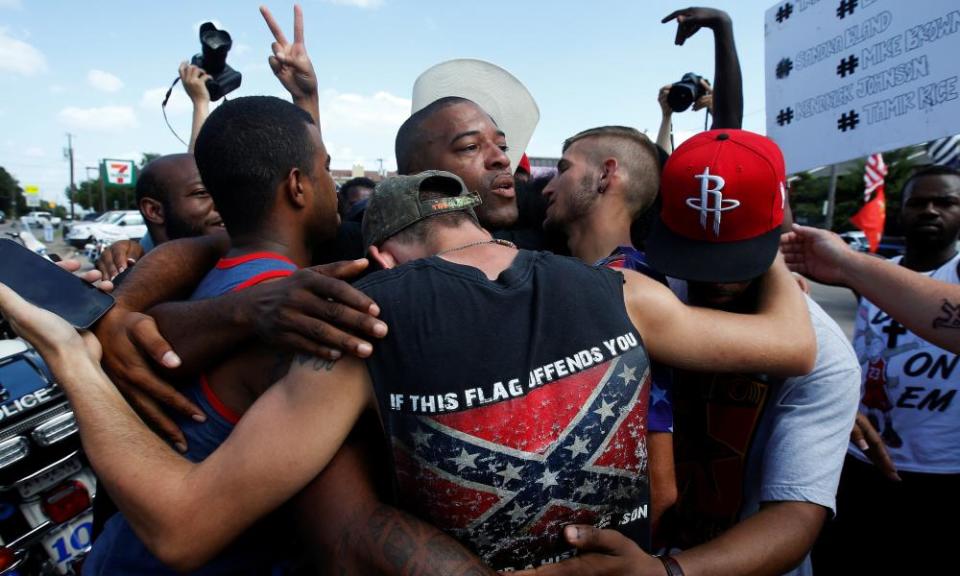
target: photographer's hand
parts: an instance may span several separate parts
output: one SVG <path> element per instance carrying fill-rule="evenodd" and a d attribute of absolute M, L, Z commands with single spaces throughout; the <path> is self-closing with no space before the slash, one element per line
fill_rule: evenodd
<path fill-rule="evenodd" d="M 656 143 L 669 154 L 673 152 L 672 140 L 671 136 L 672 128 L 672 109 L 667 101 L 668 94 L 673 85 L 669 84 L 661 88 L 658 93 L 658 101 L 660 105 L 662 113 L 661 124 L 658 133 Z"/>
<path fill-rule="evenodd" d="M 704 90 L 704 94 L 695 101 L 692 108 L 693 111 L 698 111 L 706 108 L 713 115 L 713 89 L 709 82 L 705 78 L 701 78 L 700 83 Z"/>
<path fill-rule="evenodd" d="M 185 90 L 192 102 L 196 105 L 201 103 L 209 105 L 210 99 L 209 92 L 206 86 L 206 80 L 211 77 L 201 68 L 184 61 L 180 64 L 179 70 L 180 78 Z"/>
<path fill-rule="evenodd" d="M 191 134 L 187 152 L 193 153 L 197 136 L 206 118 L 209 114 L 210 95 L 205 82 L 211 77 L 202 69 L 185 61 L 180 64 L 179 70 L 180 78 L 185 90 L 193 104 L 193 114 Z"/>
<path fill-rule="evenodd" d="M 309 112 L 319 126 L 318 80 L 304 43 L 303 16 L 301 6 L 294 4 L 294 43 L 289 43 L 270 11 L 264 5 L 259 8 L 276 41 L 271 45 L 273 53 L 268 59 L 271 68 L 278 79 L 291 95 L 295 103 Z"/>

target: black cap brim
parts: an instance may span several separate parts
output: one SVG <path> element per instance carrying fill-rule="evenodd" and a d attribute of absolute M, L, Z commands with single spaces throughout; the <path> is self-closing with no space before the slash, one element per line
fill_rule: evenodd
<path fill-rule="evenodd" d="M 778 251 L 781 232 L 779 227 L 752 239 L 730 242 L 708 242 L 692 239 L 676 234 L 658 219 L 653 225 L 645 246 L 648 262 L 658 271 L 668 276 L 689 281 L 721 283 L 747 281 L 763 275 L 772 264 Z"/>

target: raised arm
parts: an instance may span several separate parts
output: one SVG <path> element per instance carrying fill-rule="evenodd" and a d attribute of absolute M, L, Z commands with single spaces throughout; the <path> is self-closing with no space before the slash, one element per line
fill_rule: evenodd
<path fill-rule="evenodd" d="M 209 113 L 210 98 L 206 83 L 210 76 L 201 68 L 183 61 L 180 65 L 179 70 L 180 78 L 184 88 L 191 100 L 193 109 L 190 140 L 188 146 L 188 152 L 193 153 L 197 137 Z"/>
<path fill-rule="evenodd" d="M 667 96 L 672 85 L 668 85 L 661 87 L 658 93 L 658 102 L 662 111 L 661 122 L 657 135 L 656 144 L 666 151 L 668 154 L 672 154 L 673 150 L 672 129 L 672 116 L 673 112 L 667 101 Z"/>
<path fill-rule="evenodd" d="M 788 265 L 795 271 L 820 282 L 844 285 L 867 298 L 904 326 L 922 338 L 951 352 L 960 353 L 960 285 L 945 283 L 875 257 L 853 251 L 834 233 L 824 230 L 794 225 L 793 232 L 784 236 L 781 246 Z"/>
<path fill-rule="evenodd" d="M 728 372 L 755 372 L 786 376 L 805 374 L 812 369 L 816 357 L 817 345 L 804 296 L 779 255 L 774 264 L 762 278 L 758 309 L 755 314 L 735 314 L 684 305 L 664 286 L 640 274 L 625 270 L 625 300 L 630 316 L 645 342 L 651 357 L 670 366 L 697 371 Z"/>
<path fill-rule="evenodd" d="M 89 335 L 85 340 L 61 318 L 26 302 L 7 287 L 0 284 L 0 309 L 17 332 L 37 348 L 65 391 L 78 420 L 84 449 L 98 476 L 140 538 L 158 558 L 180 572 L 201 566 L 259 518 L 280 505 L 315 477 L 331 459 L 363 410 L 372 406 L 373 398 L 368 373 L 361 361 L 350 358 L 336 363 L 310 357 L 297 357 L 288 374 L 253 405 L 223 445 L 202 463 L 193 463 L 177 455 L 144 426 L 103 373 L 98 364 L 99 344 Z"/>
<path fill-rule="evenodd" d="M 701 28 L 709 28 L 714 32 L 715 60 L 713 106 L 712 111 L 714 117 L 712 128 L 741 128 L 743 115 L 742 77 L 734 40 L 732 21 L 727 13 L 720 10 L 699 7 L 675 11 L 661 21 L 665 23 L 676 18 L 678 25 L 675 43 L 681 45 Z"/>
<path fill-rule="evenodd" d="M 307 53 L 304 41 L 303 13 L 300 5 L 294 4 L 294 42 L 290 44 L 268 8 L 260 6 L 261 13 L 275 39 L 271 47 L 273 53 L 268 59 L 268 63 L 279 81 L 290 94 L 295 104 L 310 113 L 319 129 L 321 124 L 319 110 L 318 81 L 313 65 Z"/>

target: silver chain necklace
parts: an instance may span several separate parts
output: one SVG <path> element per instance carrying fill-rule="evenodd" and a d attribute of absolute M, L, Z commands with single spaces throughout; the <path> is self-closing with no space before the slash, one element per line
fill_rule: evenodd
<path fill-rule="evenodd" d="M 515 244 L 509 241 L 496 238 L 487 240 L 477 241 L 460 246 L 444 250 L 436 253 L 435 256 L 438 256 L 453 252 L 462 250 L 476 246 L 487 244 L 494 244 L 515 249 L 517 248 Z"/>

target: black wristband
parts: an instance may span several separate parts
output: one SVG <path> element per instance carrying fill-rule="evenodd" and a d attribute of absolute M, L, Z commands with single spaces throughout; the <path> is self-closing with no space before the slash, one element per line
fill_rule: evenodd
<path fill-rule="evenodd" d="M 685 575 L 679 563 L 671 555 L 662 555 L 657 557 L 663 565 L 666 570 L 667 576 L 685 576 Z"/>

